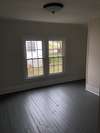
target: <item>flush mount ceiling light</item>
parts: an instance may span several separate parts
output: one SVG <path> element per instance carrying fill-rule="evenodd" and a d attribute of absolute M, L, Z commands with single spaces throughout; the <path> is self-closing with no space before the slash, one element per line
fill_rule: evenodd
<path fill-rule="evenodd" d="M 61 10 L 64 6 L 62 3 L 53 2 L 55 3 L 48 3 L 44 5 L 43 6 L 44 9 L 46 9 L 53 14 Z"/>

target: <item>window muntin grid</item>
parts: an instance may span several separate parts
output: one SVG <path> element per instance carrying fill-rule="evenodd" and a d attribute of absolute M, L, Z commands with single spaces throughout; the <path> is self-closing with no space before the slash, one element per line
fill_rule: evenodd
<path fill-rule="evenodd" d="M 30 78 L 28 77 L 33 77 L 40 76 L 44 74 L 43 69 L 43 54 L 42 45 L 42 41 L 25 41 L 26 56 L 27 68 L 27 77 Z"/>
<path fill-rule="evenodd" d="M 64 59 L 63 50 L 63 41 L 50 41 L 52 40 L 48 41 L 48 45 L 49 55 L 49 72 L 50 74 L 59 73 L 63 72 L 63 63 Z"/>

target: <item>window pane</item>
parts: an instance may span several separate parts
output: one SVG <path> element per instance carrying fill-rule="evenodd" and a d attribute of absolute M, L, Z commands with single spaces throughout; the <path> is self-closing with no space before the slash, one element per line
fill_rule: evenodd
<path fill-rule="evenodd" d="M 33 59 L 33 65 L 34 67 L 38 67 L 38 59 Z"/>
<path fill-rule="evenodd" d="M 34 68 L 34 76 L 38 76 L 43 74 L 43 59 L 35 59 L 33 60 Z"/>
<path fill-rule="evenodd" d="M 58 56 L 63 56 L 63 51 L 60 47 L 57 52 Z"/>
<path fill-rule="evenodd" d="M 54 65 L 58 65 L 59 63 L 59 57 L 55 58 L 54 59 Z"/>
<path fill-rule="evenodd" d="M 63 56 L 63 54 L 62 49 L 58 48 L 60 49 L 50 49 L 49 52 L 49 57 L 54 57 Z"/>
<path fill-rule="evenodd" d="M 54 73 L 54 66 L 53 65 L 49 65 L 49 73 Z"/>
<path fill-rule="evenodd" d="M 43 75 L 43 67 L 39 67 L 39 75 Z"/>
<path fill-rule="evenodd" d="M 37 43 L 38 49 L 42 50 L 42 41 L 37 41 Z"/>
<path fill-rule="evenodd" d="M 54 63 L 54 58 L 49 58 L 49 65 L 53 65 Z"/>
<path fill-rule="evenodd" d="M 43 59 L 39 59 L 39 75 L 43 75 Z"/>
<path fill-rule="evenodd" d="M 26 58 L 28 59 L 32 58 L 31 47 L 31 41 L 26 41 Z"/>
<path fill-rule="evenodd" d="M 38 66 L 39 68 L 39 63 L 38 59 L 34 59 L 33 61 L 34 67 L 34 76 L 38 76 L 39 75 L 39 71 Z"/>
<path fill-rule="evenodd" d="M 63 58 L 59 58 L 59 64 L 62 65 L 63 63 Z"/>
<path fill-rule="evenodd" d="M 63 72 L 63 66 L 61 65 L 59 65 L 59 72 Z"/>
<path fill-rule="evenodd" d="M 31 41 L 26 41 L 26 51 L 31 51 Z"/>
<path fill-rule="evenodd" d="M 53 74 L 51 73 L 58 73 L 62 71 L 60 70 L 59 72 L 59 65 L 50 65 L 49 68 L 49 73 Z"/>
<path fill-rule="evenodd" d="M 37 53 L 38 51 L 38 58 L 42 58 L 42 50 L 38 50 Z"/>
<path fill-rule="evenodd" d="M 52 73 L 50 74 L 54 73 L 58 73 L 63 72 L 63 68 L 62 65 L 50 65 L 49 68 L 49 73 Z"/>
<path fill-rule="evenodd" d="M 32 58 L 34 59 L 38 58 L 37 51 L 38 50 L 34 50 L 33 52 L 32 50 Z"/>
<path fill-rule="evenodd" d="M 59 41 L 49 41 L 49 49 L 57 49 L 57 42 Z"/>
<path fill-rule="evenodd" d="M 54 50 L 53 49 L 49 49 L 49 57 L 53 57 L 54 55 Z"/>
<path fill-rule="evenodd" d="M 37 45 L 36 41 L 31 41 L 32 48 L 32 52 L 37 50 Z"/>
<path fill-rule="evenodd" d="M 39 75 L 39 71 L 38 67 L 34 67 L 34 76 L 38 76 Z"/>
<path fill-rule="evenodd" d="M 53 51 L 54 51 L 53 57 L 57 57 L 58 55 L 58 49 L 54 49 Z"/>
<path fill-rule="evenodd" d="M 39 59 L 39 75 L 43 75 L 43 59 Z"/>
<path fill-rule="evenodd" d="M 53 49 L 53 45 L 52 41 L 49 41 L 49 49 Z"/>
<path fill-rule="evenodd" d="M 39 67 L 43 67 L 43 59 L 38 59 L 39 65 L 38 63 Z"/>
<path fill-rule="evenodd" d="M 32 60 L 27 60 L 27 67 L 28 77 L 32 77 L 33 75 L 33 69 Z"/>
<path fill-rule="evenodd" d="M 54 73 L 58 73 L 59 71 L 59 65 L 55 65 L 54 68 Z"/>
<path fill-rule="evenodd" d="M 59 63 L 59 57 L 53 57 L 49 58 L 49 65 L 58 65 Z"/>

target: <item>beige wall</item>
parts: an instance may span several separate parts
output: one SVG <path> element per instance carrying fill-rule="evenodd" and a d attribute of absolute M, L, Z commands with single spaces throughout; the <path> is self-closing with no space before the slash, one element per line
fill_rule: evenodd
<path fill-rule="evenodd" d="M 1 59 L 0 66 L 0 93 L 10 92 L 13 91 L 25 89 L 33 88 L 39 86 L 45 85 L 72 80 L 76 80 L 83 79 L 85 76 L 85 58 L 86 52 L 87 32 L 87 27 L 86 25 L 76 24 L 60 24 L 32 22 L 27 21 L 11 20 L 7 20 L 1 19 L 0 22 L 0 61 Z M 45 39 L 49 38 L 50 37 L 55 37 L 62 38 L 66 39 L 66 63 L 65 74 L 61 76 L 58 77 L 58 78 L 54 76 L 53 78 L 50 77 L 42 78 L 38 80 L 28 80 L 28 81 L 24 79 L 24 64 L 23 57 L 24 59 L 23 48 L 23 37 L 28 35 L 39 36 Z"/>
<path fill-rule="evenodd" d="M 87 81 L 86 85 L 86 88 L 90 91 L 94 93 L 99 94 L 100 82 L 100 17 L 99 19 L 95 19 L 90 21 L 88 25 L 88 41 L 87 56 L 87 66 L 86 83 Z"/>

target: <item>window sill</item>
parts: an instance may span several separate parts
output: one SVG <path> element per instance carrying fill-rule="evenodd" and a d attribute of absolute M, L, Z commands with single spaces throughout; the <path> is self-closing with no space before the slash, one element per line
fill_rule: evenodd
<path fill-rule="evenodd" d="M 33 77 L 25 77 L 25 80 L 30 80 L 35 81 L 43 79 L 46 80 L 46 79 L 57 78 L 64 76 L 66 74 L 63 72 L 59 73 L 57 73 L 44 75 Z"/>

